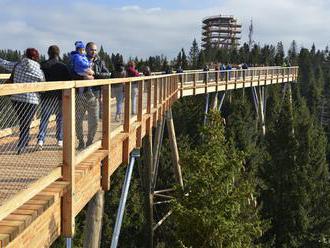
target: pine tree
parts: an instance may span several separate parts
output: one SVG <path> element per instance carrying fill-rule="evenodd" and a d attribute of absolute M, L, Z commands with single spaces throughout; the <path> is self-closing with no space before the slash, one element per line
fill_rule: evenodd
<path fill-rule="evenodd" d="M 284 57 L 285 57 L 283 44 L 282 42 L 278 42 L 277 45 L 276 49 L 275 62 L 276 65 L 281 66 L 284 64 Z"/>
<path fill-rule="evenodd" d="M 272 130 L 268 132 L 267 139 L 269 159 L 265 164 L 262 171 L 265 187 L 262 192 L 263 208 L 264 217 L 271 220 L 271 228 L 265 233 L 264 237 L 265 243 L 272 247 L 325 247 L 326 238 L 329 238 L 329 214 L 319 210 L 325 208 L 329 211 L 329 206 L 320 205 L 330 197 L 329 190 L 323 190 L 329 187 L 328 176 L 328 168 L 326 162 L 326 144 L 324 135 L 311 116 L 303 98 L 299 97 L 295 108 L 291 109 L 290 99 L 287 95 L 283 104 L 279 117 Z"/>
<path fill-rule="evenodd" d="M 188 69 L 188 62 L 187 57 L 183 48 L 181 50 L 182 67 L 183 71 L 184 70 Z"/>
<path fill-rule="evenodd" d="M 206 62 L 206 58 L 204 50 L 201 50 L 199 54 L 198 61 L 198 68 L 203 68 L 205 66 Z"/>
<path fill-rule="evenodd" d="M 254 247 L 255 239 L 262 233 L 262 224 L 258 219 L 258 214 L 254 204 L 254 186 L 245 176 L 243 165 L 243 155 L 226 142 L 224 135 L 222 120 L 219 113 L 210 113 L 208 120 L 208 124 L 203 128 L 202 133 L 203 140 L 197 149 L 192 149 L 184 152 L 181 163 L 185 169 L 184 174 L 186 179 L 185 186 L 188 194 L 183 196 L 179 195 L 173 206 L 174 210 L 172 218 L 177 225 L 175 234 L 182 246 L 187 247 Z"/>
<path fill-rule="evenodd" d="M 176 67 L 177 69 L 180 65 L 182 68 L 182 58 L 181 51 L 180 51 L 177 56 L 176 63 Z"/>
<path fill-rule="evenodd" d="M 298 56 L 297 45 L 295 40 L 293 40 L 290 46 L 288 53 L 288 57 L 290 62 L 292 66 L 295 65 L 297 65 L 298 61 Z"/>
<path fill-rule="evenodd" d="M 192 45 L 190 49 L 189 55 L 189 59 L 190 63 L 192 69 L 198 69 L 198 61 L 199 49 L 198 44 L 196 40 L 197 39 L 194 39 Z"/>

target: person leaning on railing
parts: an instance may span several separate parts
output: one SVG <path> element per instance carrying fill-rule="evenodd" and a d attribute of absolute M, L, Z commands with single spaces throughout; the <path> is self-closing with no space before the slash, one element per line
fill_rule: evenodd
<path fill-rule="evenodd" d="M 30 126 L 37 109 L 38 105 L 40 102 L 39 93 L 26 93 L 14 95 L 10 96 L 19 121 L 19 132 L 20 130 L 18 145 L 17 143 L 18 154 L 22 153 L 25 149 L 30 139 L 29 134 L 30 130 Z M 28 48 L 25 52 L 25 56 L 15 67 L 13 74 L 13 83 L 26 83 L 41 82 L 45 81 L 45 77 L 43 72 L 40 67 L 39 60 L 39 53 L 37 49 L 33 48 Z"/>
<path fill-rule="evenodd" d="M 56 115 L 56 133 L 57 145 L 62 148 L 63 144 L 63 130 L 62 107 L 62 91 L 48 91 L 40 94 L 41 100 L 41 119 L 39 129 L 37 148 L 40 150 L 42 149 L 44 143 L 50 116 L 55 109 Z M 44 72 L 46 81 L 68 81 L 72 79 L 71 74 L 68 68 L 65 64 L 60 61 L 60 51 L 59 46 L 53 45 L 48 48 L 48 53 L 49 59 L 41 64 L 41 68 Z"/>

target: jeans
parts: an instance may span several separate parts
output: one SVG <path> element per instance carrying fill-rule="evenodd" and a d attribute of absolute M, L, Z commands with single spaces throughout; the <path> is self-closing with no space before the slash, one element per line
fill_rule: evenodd
<path fill-rule="evenodd" d="M 32 104 L 23 102 L 13 101 L 12 101 L 19 123 L 19 129 L 20 133 L 19 134 L 19 141 L 17 147 L 19 149 L 25 148 L 28 144 L 29 140 L 30 126 L 37 109 L 38 104 Z"/>
<path fill-rule="evenodd" d="M 41 119 L 39 128 L 38 141 L 40 141 L 40 140 L 44 142 L 47 132 L 48 122 L 49 124 L 49 119 L 52 113 L 56 112 L 56 138 L 58 141 L 63 140 L 63 128 L 62 107 L 62 100 L 59 98 L 55 96 L 51 97 L 44 97 L 42 102 L 41 105 Z"/>
<path fill-rule="evenodd" d="M 95 96 L 93 92 L 85 92 L 85 93 L 81 95 L 81 94 L 78 95 L 79 101 L 77 99 L 76 104 L 76 133 L 80 144 L 84 144 L 83 128 L 83 124 L 84 116 L 87 110 L 88 116 L 88 128 L 87 143 L 88 145 L 92 144 L 95 135 L 97 130 L 98 125 L 99 111 L 99 98 Z"/>
<path fill-rule="evenodd" d="M 123 85 L 113 85 L 113 93 L 116 98 L 116 115 L 118 115 L 122 114 L 123 102 L 124 100 Z"/>
<path fill-rule="evenodd" d="M 137 114 L 137 97 L 138 89 L 138 85 L 135 81 L 135 83 L 132 83 L 131 88 L 131 102 L 132 110 L 132 114 Z"/>

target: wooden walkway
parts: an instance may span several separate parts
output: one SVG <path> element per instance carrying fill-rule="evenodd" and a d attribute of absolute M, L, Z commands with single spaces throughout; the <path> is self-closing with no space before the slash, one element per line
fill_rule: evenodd
<path fill-rule="evenodd" d="M 163 117 L 165 112 L 180 97 L 223 91 L 285 83 L 296 81 L 298 74 L 298 67 L 288 68 L 268 67 L 248 70 L 216 72 L 189 72 L 184 74 L 162 75 L 138 78 L 51 83 L 17 85 L 0 85 L 0 97 L 19 93 L 63 89 L 66 107 L 64 108 L 65 152 L 56 145 L 54 121 L 50 123 L 45 145 L 42 151 L 35 150 L 36 136 L 38 129 L 38 124 L 31 128 L 32 139 L 27 152 L 16 156 L 17 130 L 2 137 L 0 129 L 0 247 L 47 247 L 60 235 L 70 236 L 74 229 L 73 225 L 75 217 L 99 189 L 108 190 L 110 177 L 119 165 L 127 163 L 132 149 L 141 146 L 141 140 Z M 70 103 L 74 98 L 74 88 L 103 85 L 103 110 L 102 117 L 99 121 L 94 144 L 82 151 L 76 152 L 77 143 L 75 136 L 70 138 L 67 134 L 74 131 L 73 124 L 75 113 L 70 107 Z M 114 99 L 109 97 L 111 85 L 121 82 L 125 85 L 125 96 L 123 122 L 115 122 L 115 104 Z M 134 116 L 130 114 L 131 102 L 131 83 L 138 83 L 138 113 Z M 84 119 L 84 135 L 87 136 L 87 121 Z M 99 164 L 103 161 L 102 168 Z"/>

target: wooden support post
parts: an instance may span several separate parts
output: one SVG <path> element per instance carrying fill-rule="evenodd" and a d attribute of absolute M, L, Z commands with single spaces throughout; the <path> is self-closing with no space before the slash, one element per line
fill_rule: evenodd
<path fill-rule="evenodd" d="M 162 106 L 163 96 L 163 92 L 164 78 L 161 78 L 159 81 L 159 97 L 158 110 L 159 108 L 158 115 L 158 120 L 160 120 L 162 116 Z"/>
<path fill-rule="evenodd" d="M 180 95 L 182 99 L 183 96 L 183 83 L 184 79 L 183 81 L 183 76 L 181 73 L 179 76 L 180 81 L 179 81 L 181 89 L 180 90 Z"/>
<path fill-rule="evenodd" d="M 216 71 L 215 74 L 216 88 L 216 92 L 218 92 L 219 88 L 218 90 L 219 86 L 219 71 Z"/>
<path fill-rule="evenodd" d="M 88 208 L 86 216 L 86 221 L 84 231 L 84 239 L 83 248 L 95 248 L 100 247 L 102 230 L 102 221 L 104 210 L 104 192 L 103 190 L 99 190 L 88 204 Z"/>
<path fill-rule="evenodd" d="M 153 190 L 154 190 L 156 183 L 158 168 L 159 161 L 160 155 L 161 146 L 163 137 L 165 122 L 165 118 L 162 118 L 162 119 L 158 121 L 156 129 L 153 147 L 153 176 L 152 174 L 153 182 Z"/>
<path fill-rule="evenodd" d="M 152 94 L 153 80 L 152 78 L 151 80 L 149 80 L 145 83 L 147 83 L 147 106 L 146 113 L 149 114 L 151 113 L 151 104 L 152 100 L 151 98 Z"/>
<path fill-rule="evenodd" d="M 197 73 L 194 73 L 193 76 L 193 95 L 196 95 L 196 85 L 197 77 Z"/>
<path fill-rule="evenodd" d="M 73 200 L 75 189 L 75 148 L 76 144 L 75 115 L 75 87 L 70 89 L 64 90 L 63 99 L 63 130 L 64 134 L 63 138 L 63 164 L 62 169 L 63 181 L 69 182 L 68 186 L 67 191 L 64 195 L 62 201 L 62 228 L 61 228 L 63 236 L 69 238 L 74 236 L 75 228 L 75 221 L 73 205 Z"/>
<path fill-rule="evenodd" d="M 142 145 L 142 125 L 143 107 L 143 94 L 144 84 L 144 80 L 138 82 L 138 103 L 137 116 L 137 120 L 140 124 L 140 125 L 137 130 L 136 146 L 139 147 L 143 146 Z"/>
<path fill-rule="evenodd" d="M 131 104 L 131 82 L 126 82 L 125 85 L 125 94 L 124 113 L 124 122 L 123 131 L 128 134 L 123 143 L 123 161 L 124 163 L 128 163 L 129 161 L 129 142 L 130 124 Z"/>
<path fill-rule="evenodd" d="M 106 86 L 102 86 L 103 108 L 102 121 L 102 149 L 108 151 L 108 155 L 106 157 L 103 161 L 102 168 L 102 176 L 101 183 L 103 190 L 108 191 L 110 188 L 110 144 L 111 122 L 111 85 L 104 85 Z"/>
<path fill-rule="evenodd" d="M 158 88 L 159 88 L 158 84 L 159 80 L 157 79 L 155 79 L 154 84 L 154 100 L 153 98 L 154 108 L 153 121 L 153 125 L 155 126 L 157 125 L 158 109 L 158 90 L 159 92 Z"/>
<path fill-rule="evenodd" d="M 153 248 L 153 233 L 154 235 L 153 226 L 153 202 L 152 183 L 153 167 L 152 144 L 152 138 L 150 135 L 146 135 L 143 140 L 143 177 L 145 198 L 144 203 L 145 201 L 145 241 L 146 247 L 151 248 Z"/>
<path fill-rule="evenodd" d="M 183 188 L 184 187 L 183 182 L 180 164 L 179 161 L 179 154 L 176 140 L 176 136 L 175 131 L 172 113 L 172 111 L 170 107 L 169 110 L 167 112 L 166 123 L 167 121 L 167 127 L 169 138 L 171 151 L 171 155 L 174 168 L 174 172 L 177 182 Z"/>
<path fill-rule="evenodd" d="M 206 71 L 204 76 L 205 80 L 204 82 L 205 92 L 207 95 L 208 91 L 208 87 L 209 73 L 210 72 Z"/>
<path fill-rule="evenodd" d="M 235 89 L 237 89 L 237 72 L 235 69 L 234 74 L 234 81 Z"/>

